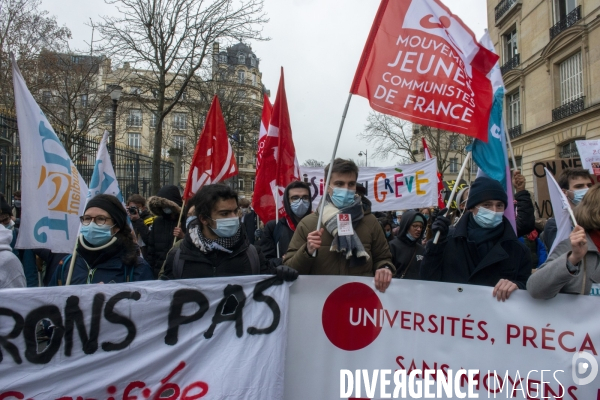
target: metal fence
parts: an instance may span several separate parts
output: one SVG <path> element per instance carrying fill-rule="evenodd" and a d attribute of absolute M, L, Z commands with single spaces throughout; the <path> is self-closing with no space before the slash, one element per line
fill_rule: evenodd
<path fill-rule="evenodd" d="M 152 157 L 127 149 L 117 148 L 115 154 L 115 162 L 113 166 L 122 192 L 125 199 L 132 194 L 138 193 L 144 197 L 148 197 L 157 192 L 159 188 L 153 189 L 151 185 Z M 0 190 L 6 197 L 9 202 L 14 191 L 21 189 L 21 149 L 19 143 L 17 123 L 16 118 L 0 113 Z M 99 142 L 83 137 L 77 139 L 70 149 L 73 161 L 84 180 L 89 184 L 93 172 Z M 160 174 L 161 186 L 168 184 L 173 184 L 174 174 L 174 166 L 172 162 L 161 161 Z M 60 132 L 56 134 L 64 144 L 65 135 Z"/>

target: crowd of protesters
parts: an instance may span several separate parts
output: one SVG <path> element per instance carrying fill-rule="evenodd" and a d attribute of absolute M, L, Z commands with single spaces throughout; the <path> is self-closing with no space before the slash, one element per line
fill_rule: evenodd
<path fill-rule="evenodd" d="M 0 287 L 59 286 L 70 284 L 114 283 L 159 279 L 184 279 L 262 274 L 273 274 L 284 280 L 294 280 L 299 275 L 335 275 L 372 276 L 377 289 L 384 292 L 395 279 L 424 280 L 490 286 L 493 297 L 505 302 L 515 290 L 527 290 L 535 298 L 552 298 L 558 293 L 589 294 L 600 279 L 600 184 L 595 185 L 589 172 L 581 168 L 565 169 L 557 180 L 572 208 L 578 225 L 571 226 L 570 237 L 556 244 L 557 225 L 554 219 L 536 221 L 531 195 L 525 188 L 525 178 L 516 170 L 513 175 L 514 199 L 512 205 L 500 182 L 481 176 L 457 193 L 454 207 L 372 212 L 365 188 L 358 184 L 359 169 L 353 161 L 339 158 L 325 168 L 325 176 L 331 170 L 331 181 L 322 200 L 324 207 L 313 210 L 311 188 L 306 182 L 292 182 L 285 190 L 283 197 L 284 216 L 274 221 L 260 221 L 249 200 L 241 197 L 227 185 L 219 184 L 205 185 L 184 205 L 179 187 L 168 184 L 148 199 L 136 194 L 127 199 L 125 206 L 112 195 L 99 195 L 89 200 L 82 216 L 80 233 L 74 254 L 55 254 L 49 249 L 15 250 L 22 212 L 20 191 L 14 193 L 12 205 L 0 194 Z M 504 215 L 509 206 L 515 210 L 515 227 Z"/>

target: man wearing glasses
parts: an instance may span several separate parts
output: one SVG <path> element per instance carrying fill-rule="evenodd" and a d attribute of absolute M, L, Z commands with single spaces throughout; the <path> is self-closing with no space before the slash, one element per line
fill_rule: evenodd
<path fill-rule="evenodd" d="M 421 265 L 420 278 L 427 280 L 488 286 L 494 287 L 492 294 L 499 301 L 505 301 L 516 289 L 525 289 L 527 280 L 531 273 L 531 257 L 528 248 L 519 241 L 509 221 L 503 216 L 507 203 L 507 193 L 498 181 L 485 177 L 479 177 L 472 184 L 466 206 L 466 212 L 455 227 L 450 231 L 450 220 L 443 216 L 447 210 L 441 211 L 432 226 L 433 233 L 441 232 L 437 245 L 431 239 L 427 244 L 424 258 Z"/>
<path fill-rule="evenodd" d="M 282 264 L 290 242 L 299 223 L 304 217 L 312 212 L 312 202 L 309 184 L 299 181 L 294 181 L 287 186 L 284 193 L 283 201 L 285 212 L 285 216 L 278 221 L 274 220 L 270 221 L 265 225 L 263 235 L 260 242 L 260 248 L 267 259 L 275 265 L 280 265 Z"/>

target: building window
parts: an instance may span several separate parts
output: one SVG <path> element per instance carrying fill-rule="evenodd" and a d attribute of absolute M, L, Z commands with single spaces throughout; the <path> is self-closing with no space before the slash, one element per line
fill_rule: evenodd
<path fill-rule="evenodd" d="M 240 70 L 237 74 L 238 79 L 238 83 L 242 84 L 245 83 L 245 71 Z"/>
<path fill-rule="evenodd" d="M 227 63 L 228 59 L 227 55 L 226 53 L 222 53 L 220 54 L 219 55 L 219 63 Z"/>
<path fill-rule="evenodd" d="M 51 101 L 52 97 L 52 93 L 49 91 L 44 91 L 42 97 L 42 102 L 45 104 L 49 104 Z"/>
<path fill-rule="evenodd" d="M 113 110 L 111 109 L 107 109 L 105 113 L 105 118 L 104 123 L 107 124 L 112 124 L 113 114 Z"/>
<path fill-rule="evenodd" d="M 507 116 L 508 118 L 508 128 L 511 129 L 521 124 L 520 117 L 520 94 L 518 90 L 516 92 L 512 93 L 507 96 L 508 110 Z"/>
<path fill-rule="evenodd" d="M 246 59 L 244 54 L 243 53 L 239 53 L 241 54 L 238 54 L 238 63 L 241 64 L 245 64 L 245 59 Z"/>
<path fill-rule="evenodd" d="M 518 54 L 517 45 L 517 33 L 516 29 L 515 29 L 508 33 L 503 36 L 504 44 L 504 62 L 506 63 Z"/>
<path fill-rule="evenodd" d="M 575 140 L 562 146 L 559 154 L 560 158 L 578 158 L 579 156 Z"/>
<path fill-rule="evenodd" d="M 515 157 L 516 165 L 517 163 L 516 169 L 522 171 L 522 157 Z M 512 157 L 509 157 L 509 165 L 511 170 L 514 169 L 513 164 Z"/>
<path fill-rule="evenodd" d="M 250 55 L 250 63 L 252 67 L 255 67 L 256 65 L 256 60 L 254 56 L 252 55 Z"/>
<path fill-rule="evenodd" d="M 187 114 L 185 113 L 174 113 L 173 116 L 173 128 L 177 130 L 185 130 L 187 127 Z"/>
<path fill-rule="evenodd" d="M 141 149 L 141 134 L 139 133 L 128 133 L 128 146 L 135 149 Z"/>
<path fill-rule="evenodd" d="M 559 68 L 561 89 L 561 105 L 566 104 L 578 99 L 583 96 L 583 91 L 581 53 L 577 53 L 560 64 Z"/>
<path fill-rule="evenodd" d="M 244 188 L 244 179 L 238 179 L 238 190 L 242 191 L 246 190 Z"/>
<path fill-rule="evenodd" d="M 86 94 L 84 94 L 80 96 L 80 103 L 81 107 L 87 107 L 88 105 L 88 95 Z"/>
<path fill-rule="evenodd" d="M 554 0 L 554 12 L 555 22 L 558 22 L 564 20 L 568 14 L 574 10 L 577 6 L 577 0 Z"/>
<path fill-rule="evenodd" d="M 180 100 L 184 100 L 183 101 L 187 100 L 187 90 L 183 89 L 180 89 L 181 95 Z"/>
<path fill-rule="evenodd" d="M 75 64 L 80 64 L 82 61 L 82 57 L 80 56 L 72 56 L 71 59 L 72 59 L 72 63 Z"/>
<path fill-rule="evenodd" d="M 138 87 L 131 87 L 130 90 L 130 94 L 134 95 L 138 95 L 141 94 L 141 89 Z"/>
<path fill-rule="evenodd" d="M 458 173 L 458 158 L 450 158 L 450 172 L 453 173 Z"/>
<path fill-rule="evenodd" d="M 83 119 L 77 119 L 77 129 L 79 130 L 83 130 L 85 124 Z"/>
<path fill-rule="evenodd" d="M 253 178 L 251 181 L 251 191 L 254 191 L 255 189 L 255 181 Z"/>
<path fill-rule="evenodd" d="M 244 164 L 244 156 L 242 155 L 238 155 L 237 160 L 238 166 L 240 166 Z"/>
<path fill-rule="evenodd" d="M 221 102 L 222 101 L 223 101 L 225 97 L 225 90 L 223 89 L 218 89 L 217 91 L 217 95 Z"/>
<path fill-rule="evenodd" d="M 185 136 L 179 135 L 174 135 L 173 138 L 173 148 L 178 149 L 183 151 L 185 147 Z"/>
<path fill-rule="evenodd" d="M 450 147 L 449 145 L 450 150 L 454 150 L 455 151 L 459 149 L 458 138 L 457 136 L 451 136 L 450 139 Z"/>
<path fill-rule="evenodd" d="M 254 73 L 252 75 L 252 84 L 255 85 L 257 84 L 257 75 L 258 74 Z"/>
<path fill-rule="evenodd" d="M 138 109 L 130 109 L 129 111 L 129 115 L 127 121 L 127 126 L 136 127 L 141 127 L 142 125 L 142 110 Z"/>
<path fill-rule="evenodd" d="M 156 112 L 152 111 L 154 112 L 151 112 L 150 126 L 152 128 L 156 128 L 158 120 L 158 116 Z"/>
<path fill-rule="evenodd" d="M 238 100 L 239 99 L 244 99 L 246 96 L 246 91 L 242 90 L 238 90 L 237 93 Z"/>

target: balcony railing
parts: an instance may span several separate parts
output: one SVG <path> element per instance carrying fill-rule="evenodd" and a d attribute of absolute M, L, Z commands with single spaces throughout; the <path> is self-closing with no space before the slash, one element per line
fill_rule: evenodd
<path fill-rule="evenodd" d="M 128 117 L 126 121 L 127 128 L 128 127 L 141 127 L 142 125 L 142 121 L 141 117 Z M 112 120 L 111 118 L 111 122 L 112 124 Z"/>
<path fill-rule="evenodd" d="M 571 149 L 569 150 L 564 150 L 559 153 L 559 157 L 562 158 L 579 158 L 580 156 L 577 150 L 578 149 Z"/>
<path fill-rule="evenodd" d="M 585 96 L 581 97 L 552 110 L 552 120 L 555 121 L 559 120 L 580 112 L 584 110 L 584 102 Z"/>
<path fill-rule="evenodd" d="M 502 0 L 495 8 L 495 20 L 496 22 L 512 8 L 518 1 L 519 0 Z"/>
<path fill-rule="evenodd" d="M 563 19 L 550 28 L 550 41 L 562 32 L 572 26 L 581 19 L 581 6 L 578 6 L 572 11 Z"/>
<path fill-rule="evenodd" d="M 514 139 L 522 135 L 523 134 L 522 129 L 522 125 L 520 124 L 518 125 L 513 127 L 508 130 L 509 137 L 512 139 Z"/>
<path fill-rule="evenodd" d="M 503 65 L 501 67 L 501 72 L 504 76 L 504 74 L 520 65 L 520 54 L 516 54 L 515 56 L 508 61 Z"/>

